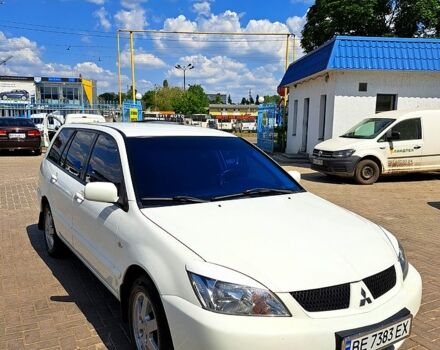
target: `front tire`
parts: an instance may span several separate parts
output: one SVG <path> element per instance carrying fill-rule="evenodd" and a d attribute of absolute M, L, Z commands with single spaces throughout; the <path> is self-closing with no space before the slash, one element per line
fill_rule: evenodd
<path fill-rule="evenodd" d="M 159 296 L 151 281 L 144 276 L 140 276 L 133 284 L 129 298 L 129 314 L 128 316 L 131 339 L 137 350 L 173 350 L 172 341 L 164 309 Z"/>
<path fill-rule="evenodd" d="M 57 257 L 59 256 L 62 250 L 62 243 L 57 235 L 52 215 L 51 211 L 48 205 L 46 205 L 44 211 L 44 232 L 47 251 L 50 256 Z"/>
<path fill-rule="evenodd" d="M 370 159 L 366 159 L 359 162 L 356 167 L 354 177 L 356 182 L 363 185 L 370 185 L 376 182 L 380 175 L 380 169 L 378 164 L 374 161 Z"/>

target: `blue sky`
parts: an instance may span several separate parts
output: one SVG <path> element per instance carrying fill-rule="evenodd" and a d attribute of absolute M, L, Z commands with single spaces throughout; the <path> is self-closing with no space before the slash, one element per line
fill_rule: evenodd
<path fill-rule="evenodd" d="M 80 74 L 97 80 L 99 92 L 117 91 L 116 42 L 115 33 L 118 28 L 142 29 L 237 32 L 292 32 L 299 35 L 305 20 L 305 16 L 311 0 L 232 1 L 228 0 L 10 0 L 3 0 L 0 6 L 0 59 L 12 55 L 12 59 L 4 66 L 0 66 L 0 75 L 62 76 L 69 77 Z M 283 73 L 284 65 L 285 37 L 233 36 L 203 36 L 147 34 L 135 36 L 136 83 L 139 91 L 144 92 L 167 78 L 171 85 L 182 86 L 182 73 L 173 68 L 177 63 L 183 64 L 192 63 L 196 68 L 187 73 L 187 84 L 200 83 L 208 93 L 221 92 L 230 94 L 235 102 L 252 90 L 252 95 L 274 94 Z M 123 91 L 130 83 L 128 39 L 121 38 Z M 298 56 L 302 52 L 298 46 L 294 52 Z M 292 59 L 292 51 L 288 58 Z"/>

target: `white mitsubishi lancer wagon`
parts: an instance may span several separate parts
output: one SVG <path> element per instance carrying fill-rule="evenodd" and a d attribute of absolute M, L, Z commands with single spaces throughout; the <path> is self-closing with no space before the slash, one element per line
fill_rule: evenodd
<path fill-rule="evenodd" d="M 59 130 L 41 164 L 38 193 L 41 206 L 39 226 L 44 232 L 48 253 L 59 257 L 66 246 L 73 251 L 121 303 L 123 317 L 129 324 L 133 345 L 136 349 L 186 349 L 191 350 L 246 349 L 355 350 L 398 349 L 410 334 L 413 320 L 420 307 L 422 285 L 419 273 L 408 263 L 403 248 L 391 233 L 376 224 L 307 192 L 301 187 L 297 173 L 287 173 L 261 151 L 242 139 L 217 130 L 156 123 L 65 125 Z"/>

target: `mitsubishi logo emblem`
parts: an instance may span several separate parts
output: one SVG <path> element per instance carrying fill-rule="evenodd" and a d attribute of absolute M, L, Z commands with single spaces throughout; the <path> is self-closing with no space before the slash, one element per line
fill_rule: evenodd
<path fill-rule="evenodd" d="M 361 289 L 361 294 L 360 307 L 367 305 L 365 304 L 370 304 L 372 302 L 369 296 L 368 298 L 366 292 L 362 287 Z"/>

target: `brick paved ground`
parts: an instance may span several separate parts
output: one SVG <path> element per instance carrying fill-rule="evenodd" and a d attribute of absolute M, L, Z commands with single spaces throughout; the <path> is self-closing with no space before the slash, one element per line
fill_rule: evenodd
<path fill-rule="evenodd" d="M 118 303 L 101 285 L 95 277 L 70 253 L 66 258 L 56 260 L 49 258 L 45 252 L 43 235 L 36 227 L 38 210 L 35 195 L 40 157 L 28 156 L 0 156 L 0 349 L 128 349 L 128 340 L 125 326 L 121 323 Z M 310 191 L 358 213 L 382 225 L 397 235 L 404 245 L 410 260 L 422 274 L 424 285 L 423 304 L 414 324 L 413 335 L 402 349 L 440 349 L 440 175 L 425 175 L 388 179 L 372 186 L 359 186 L 329 179 L 308 169 L 287 167 L 303 172 L 303 185 Z"/>

